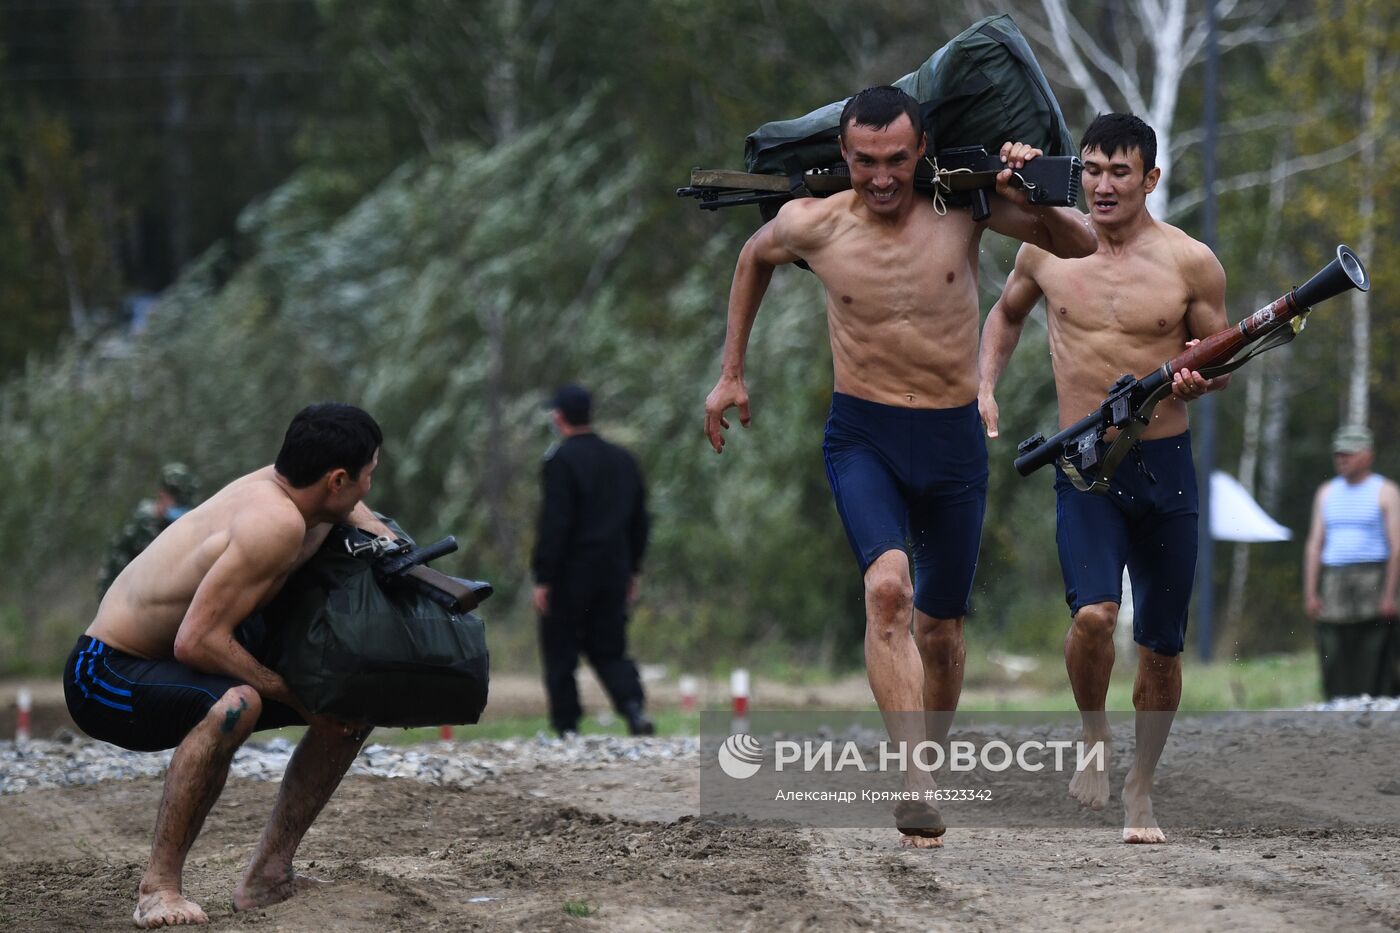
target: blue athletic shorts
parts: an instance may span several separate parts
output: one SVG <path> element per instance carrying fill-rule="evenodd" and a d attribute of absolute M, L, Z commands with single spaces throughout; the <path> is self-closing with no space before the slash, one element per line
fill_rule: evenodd
<path fill-rule="evenodd" d="M 914 585 L 914 605 L 920 612 L 935 618 L 956 618 L 967 615 L 986 505 L 988 470 L 987 451 L 976 403 L 950 409 L 905 409 L 835 393 L 825 431 L 823 450 L 829 482 L 839 514 L 862 574 L 886 550 L 899 549 L 909 553 Z"/>
<path fill-rule="evenodd" d="M 1137 644 L 1161 655 L 1174 656 L 1182 652 L 1197 558 L 1198 510 L 1197 485 L 1188 432 L 1173 437 L 1144 441 L 1119 464 L 1106 495 L 1078 491 L 1056 465 L 1057 540 L 1068 605 L 1072 614 L 1084 606 L 1102 602 L 1122 603 L 1121 582 L 1125 564 L 1132 584 L 1134 638 Z"/>
<path fill-rule="evenodd" d="M 124 653 L 84 634 L 78 640 L 64 667 L 64 686 L 68 709 L 76 724 L 89 736 L 134 751 L 155 751 L 176 747 L 229 689 L 243 684 L 239 679 L 200 672 L 173 659 L 149 660 Z M 306 724 L 300 715 L 284 704 L 264 699 L 256 727 L 258 731 Z M 237 640 L 258 659 L 262 651 L 262 619 L 256 616 L 242 624 L 236 632 Z"/>

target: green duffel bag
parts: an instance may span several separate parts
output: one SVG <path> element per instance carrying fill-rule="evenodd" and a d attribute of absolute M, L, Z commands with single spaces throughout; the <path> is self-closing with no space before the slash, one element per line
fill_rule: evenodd
<path fill-rule="evenodd" d="M 1007 140 L 1027 143 L 1054 157 L 1078 154 L 1055 97 L 1027 42 L 1010 16 L 1005 14 L 980 19 L 932 55 L 919 69 L 893 83 L 919 101 L 930 153 L 966 146 L 980 146 L 994 154 Z M 748 172 L 791 176 L 812 169 L 840 164 L 839 119 L 847 97 L 796 119 L 767 123 L 746 138 L 745 159 Z"/>
<path fill-rule="evenodd" d="M 269 665 L 282 676 L 296 696 L 313 712 L 381 726 L 409 727 L 477 723 L 486 704 L 489 679 L 489 659 L 483 621 L 472 613 L 456 614 L 411 589 L 380 587 L 369 560 L 348 554 L 344 535 L 335 530 L 318 553 L 293 574 L 263 614 L 267 627 Z"/>

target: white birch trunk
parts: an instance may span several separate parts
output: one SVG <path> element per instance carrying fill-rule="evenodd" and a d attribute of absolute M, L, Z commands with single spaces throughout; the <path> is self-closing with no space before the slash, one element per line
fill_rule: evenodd
<path fill-rule="evenodd" d="M 1376 205 L 1375 190 L 1377 181 L 1378 143 L 1376 124 L 1379 75 L 1379 56 L 1375 46 L 1371 44 L 1366 53 L 1361 121 L 1362 125 L 1360 188 L 1358 211 L 1360 234 L 1358 247 L 1362 257 L 1375 256 L 1376 232 Z M 1367 424 L 1369 411 L 1370 330 L 1369 293 L 1355 290 L 1351 294 L 1352 316 L 1351 363 L 1347 410 L 1347 421 L 1353 424 Z"/>

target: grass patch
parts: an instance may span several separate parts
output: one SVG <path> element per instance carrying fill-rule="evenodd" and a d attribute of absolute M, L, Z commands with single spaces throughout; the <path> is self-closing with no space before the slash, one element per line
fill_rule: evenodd
<path fill-rule="evenodd" d="M 1309 652 L 1285 655 L 1272 655 L 1204 664 L 1187 657 L 1183 662 L 1181 710 L 1189 711 L 1254 710 L 1295 707 L 1322 701 L 1316 654 Z M 1016 678 L 975 675 L 971 662 L 960 710 L 1028 710 L 1045 711 L 1076 710 L 1061 657 L 1044 657 L 1036 659 L 1037 667 Z M 1132 711 L 1132 687 L 1136 671 L 1135 658 L 1119 656 L 1110 685 L 1106 706 L 1111 711 Z M 982 673 L 994 665 L 984 660 Z"/>
<path fill-rule="evenodd" d="M 564 912 L 569 915 L 575 917 L 588 917 L 593 914 L 593 909 L 587 903 L 576 901 L 569 901 L 564 903 L 563 908 Z"/>
<path fill-rule="evenodd" d="M 1201 664 L 1188 657 L 1184 664 L 1181 711 L 1260 710 L 1297 707 L 1322 701 L 1316 654 L 1309 652 Z M 974 658 L 970 652 L 960 711 L 1073 711 L 1077 708 L 1067 680 L 1061 657 L 1034 657 L 1035 667 L 1014 676 L 984 655 Z M 528 739 L 542 734 L 554 737 L 546 716 L 492 718 L 488 707 L 487 718 L 479 724 L 453 727 L 454 741 Z M 1132 711 L 1132 684 L 1136 671 L 1133 657 L 1120 657 L 1114 669 L 1106 704 L 1109 711 Z M 698 735 L 700 715 L 683 713 L 676 708 L 653 708 L 649 711 L 660 737 Z M 385 745 L 411 745 L 439 741 L 438 727 L 403 729 L 381 727 L 373 733 L 372 742 Z M 627 735 L 626 723 L 615 715 L 587 716 L 582 723 L 581 735 Z M 277 737 L 298 741 L 305 729 L 291 728 L 257 734 L 260 740 Z M 867 708 L 876 709 L 871 698 Z"/>

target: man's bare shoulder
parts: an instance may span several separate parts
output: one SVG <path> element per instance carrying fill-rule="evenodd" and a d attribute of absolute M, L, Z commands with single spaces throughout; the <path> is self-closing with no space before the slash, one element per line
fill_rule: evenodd
<path fill-rule="evenodd" d="M 207 504 L 218 505 L 226 510 L 230 540 L 245 549 L 250 548 L 272 555 L 295 554 L 304 540 L 308 530 L 305 518 L 284 490 L 273 478 L 270 468 L 244 477 L 232 483 Z"/>
<path fill-rule="evenodd" d="M 824 198 L 809 197 L 792 199 L 782 206 L 777 214 L 775 232 L 785 244 L 798 251 L 820 247 L 829 241 L 836 229 L 839 218 L 850 213 L 850 206 L 854 196 L 854 192 L 841 192 Z"/>
<path fill-rule="evenodd" d="M 1014 269 L 1017 274 L 1037 281 L 1038 275 L 1056 268 L 1059 264 L 1079 261 L 1070 259 L 1063 259 L 1044 249 L 1031 243 L 1023 242 L 1018 249 L 1014 263 Z"/>
<path fill-rule="evenodd" d="M 1321 483 L 1317 489 L 1314 498 L 1314 506 L 1321 507 L 1328 495 L 1334 484 L 1335 477 Z"/>
<path fill-rule="evenodd" d="M 1204 286 L 1224 277 L 1223 268 L 1217 256 L 1206 244 L 1192 237 L 1181 229 L 1162 221 L 1155 221 L 1162 240 L 1163 249 L 1179 270 L 1184 280 L 1193 285 Z"/>

